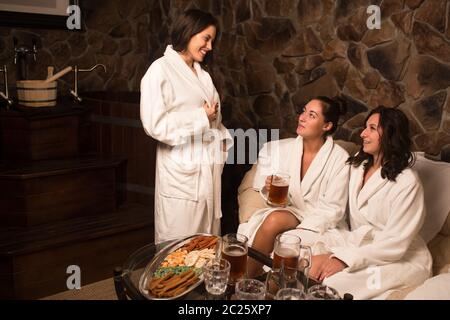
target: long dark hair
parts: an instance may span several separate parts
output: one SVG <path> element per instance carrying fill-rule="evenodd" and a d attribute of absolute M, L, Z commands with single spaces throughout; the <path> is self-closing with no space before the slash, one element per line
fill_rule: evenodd
<path fill-rule="evenodd" d="M 407 117 L 401 110 L 379 106 L 371 111 L 365 120 L 365 124 L 373 114 L 380 114 L 379 126 L 382 130 L 380 151 L 382 155 L 381 174 L 382 178 L 386 178 L 391 181 L 395 181 L 396 177 L 406 168 L 412 166 L 414 162 L 414 157 L 411 151 L 411 139 L 409 133 L 409 122 Z M 356 155 L 349 158 L 347 163 L 357 167 L 367 160 L 363 167 L 366 169 L 370 168 L 374 163 L 373 155 L 368 154 L 363 151 L 362 144 L 360 150 Z"/>
<path fill-rule="evenodd" d="M 189 9 L 182 13 L 175 22 L 171 31 L 171 38 L 173 49 L 179 52 L 186 50 L 189 42 L 192 37 L 210 26 L 214 26 L 216 29 L 216 40 L 219 35 L 219 24 L 216 18 L 206 12 L 195 9 Z M 212 61 L 212 50 L 207 53 L 202 64 L 208 65 L 207 64 Z"/>
<path fill-rule="evenodd" d="M 347 110 L 347 106 L 345 100 L 339 97 L 329 98 L 325 96 L 317 96 L 311 100 L 319 100 L 322 108 L 322 113 L 324 117 L 325 122 L 332 122 L 332 128 L 324 134 L 325 136 L 333 134 L 336 130 L 338 126 L 339 118 L 345 114 Z"/>

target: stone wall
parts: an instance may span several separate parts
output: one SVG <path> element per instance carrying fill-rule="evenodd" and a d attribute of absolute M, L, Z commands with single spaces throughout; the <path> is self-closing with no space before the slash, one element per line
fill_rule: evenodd
<path fill-rule="evenodd" d="M 349 111 L 335 137 L 359 142 L 359 134 L 368 111 L 379 105 L 399 108 L 406 112 L 412 123 L 412 131 L 415 147 L 436 155 L 445 147 L 448 154 L 450 138 L 450 0 L 382 0 L 378 1 L 360 0 L 345 1 L 341 0 L 239 0 L 199 1 L 171 0 L 169 16 L 162 0 L 151 20 L 150 34 L 155 35 L 151 46 L 159 56 L 167 41 L 155 41 L 165 39 L 158 30 L 165 29 L 182 10 L 189 7 L 196 7 L 213 13 L 221 22 L 221 37 L 215 48 L 215 64 L 213 68 L 213 77 L 223 97 L 225 122 L 229 127 L 254 128 L 281 128 L 283 136 L 291 136 L 295 134 L 297 108 L 316 95 L 342 96 L 349 102 Z M 366 23 L 369 16 L 366 10 L 371 3 L 381 7 L 382 21 L 381 30 L 368 30 Z"/>
<path fill-rule="evenodd" d="M 90 66 L 96 63 L 107 64 L 108 73 L 104 74 L 98 70 L 90 74 L 84 74 L 80 80 L 80 91 L 103 90 L 138 91 L 140 80 L 151 61 L 161 56 L 169 40 L 169 27 L 178 14 L 188 7 L 195 7 L 209 11 L 219 19 L 221 26 L 221 36 L 215 47 L 215 60 L 211 72 L 222 97 L 224 121 L 229 128 L 280 128 L 282 137 L 295 135 L 297 108 L 316 95 L 341 96 L 349 101 L 349 111 L 335 137 L 359 142 L 359 133 L 367 112 L 380 104 L 404 110 L 410 119 L 415 147 L 436 155 L 443 149 L 449 154 L 450 133 L 450 0 L 213 0 L 157 0 L 135 1 L 118 0 L 110 1 L 87 1 L 84 10 L 86 27 L 84 32 L 33 30 L 0 28 L 0 64 L 7 64 L 12 71 L 12 36 L 31 44 L 30 36 L 39 36 L 41 45 L 37 65 L 31 67 L 30 72 L 35 78 L 44 78 L 47 65 L 52 64 L 58 70 L 68 65 Z M 366 10 L 371 3 L 381 6 L 382 22 L 380 30 L 369 30 L 366 25 L 367 15 Z M 61 87 L 65 93 L 72 84 L 72 75 L 64 77 Z M 15 78 L 11 74 L 10 81 L 14 84 Z"/>
<path fill-rule="evenodd" d="M 101 90 L 120 91 L 134 91 L 139 90 L 139 82 L 150 63 L 148 33 L 151 6 L 154 1 L 102 0 L 82 1 L 83 30 L 75 32 L 66 30 L 46 30 L 34 28 L 14 28 L 0 27 L 0 65 L 6 64 L 8 68 L 10 85 L 14 88 L 17 67 L 14 62 L 13 36 L 19 39 L 19 45 L 31 46 L 33 38 L 37 39 L 38 48 L 37 61 L 33 61 L 32 57 L 28 57 L 28 79 L 45 79 L 47 72 L 47 66 L 53 65 L 56 72 L 67 66 L 77 65 L 81 68 L 88 68 L 98 63 L 106 64 L 107 74 L 99 68 L 90 73 L 80 73 L 79 82 L 79 90 L 81 96 L 83 91 Z M 59 93 L 65 95 L 73 86 L 73 73 L 64 76 L 58 83 L 59 87 Z"/>

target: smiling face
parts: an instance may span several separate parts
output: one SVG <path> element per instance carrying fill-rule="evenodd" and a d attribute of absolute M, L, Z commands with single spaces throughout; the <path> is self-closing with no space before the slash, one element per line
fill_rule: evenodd
<path fill-rule="evenodd" d="M 365 129 L 362 131 L 361 135 L 363 146 L 363 150 L 364 152 L 373 156 L 378 156 L 380 152 L 381 148 L 381 143 L 382 129 L 379 124 L 380 118 L 380 113 L 374 113 L 367 120 Z"/>
<path fill-rule="evenodd" d="M 332 125 L 330 122 L 326 122 L 322 113 L 322 108 L 320 100 L 311 100 L 303 109 L 301 114 L 299 116 L 297 129 L 296 133 L 306 139 L 313 139 L 317 138 L 324 137 L 325 133 L 331 129 Z"/>
<path fill-rule="evenodd" d="M 211 25 L 206 28 L 192 37 L 189 42 L 186 49 L 183 54 L 187 59 L 193 62 L 203 62 L 204 59 L 207 53 L 212 50 L 214 41 L 216 36 L 216 27 Z"/>

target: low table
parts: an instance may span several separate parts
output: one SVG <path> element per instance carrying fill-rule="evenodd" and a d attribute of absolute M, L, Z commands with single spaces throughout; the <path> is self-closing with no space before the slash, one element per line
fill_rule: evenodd
<path fill-rule="evenodd" d="M 139 281 L 147 265 L 158 252 L 173 242 L 168 241 L 158 244 L 150 244 L 143 247 L 132 254 L 124 264 L 122 267 L 117 267 L 114 271 L 114 280 L 116 293 L 119 300 L 146 300 L 146 297 L 139 292 Z M 248 256 L 271 268 L 272 266 L 272 259 L 258 251 L 248 246 Z M 189 300 L 205 300 L 207 293 L 204 285 L 199 285 L 199 286 L 184 296 L 183 298 Z M 223 299 L 230 299 L 234 292 L 232 292 L 234 288 L 229 288 Z M 309 279 L 308 284 L 312 285 L 316 284 L 315 280 Z M 264 275 L 257 279 L 264 281 L 266 276 Z"/>

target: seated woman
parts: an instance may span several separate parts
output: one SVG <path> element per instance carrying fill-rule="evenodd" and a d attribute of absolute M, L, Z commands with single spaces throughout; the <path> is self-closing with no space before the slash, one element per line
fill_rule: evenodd
<path fill-rule="evenodd" d="M 299 117 L 297 131 L 298 137 L 269 142 L 264 145 L 259 154 L 257 169 L 252 187 L 257 189 L 268 188 L 271 175 L 276 172 L 284 172 L 290 174 L 289 194 L 291 203 L 285 208 L 274 208 L 268 206 L 254 213 L 249 221 L 239 226 L 238 232 L 247 236 L 252 247 L 267 255 L 272 252 L 275 239 L 277 235 L 298 226 L 311 230 L 310 235 L 305 235 L 302 241 L 323 232 L 330 228 L 334 228 L 344 216 L 348 191 L 349 167 L 346 163 L 349 154 L 334 142 L 330 136 L 337 128 L 339 117 L 345 113 L 345 106 L 341 100 L 335 100 L 325 97 L 318 97 L 311 100 L 304 108 Z M 251 277 L 261 272 L 262 265 L 250 258 L 248 268 L 248 272 Z"/>
<path fill-rule="evenodd" d="M 400 110 L 382 107 L 378 107 L 367 116 L 365 130 L 361 133 L 362 143 L 360 152 L 347 160 L 351 167 L 349 190 L 349 198 L 350 230 L 336 229 L 326 232 L 313 248 L 325 250 L 326 254 L 313 256 L 310 276 L 338 290 L 341 294 L 350 293 L 357 299 L 382 298 L 381 294 L 390 289 L 419 284 L 430 276 L 432 260 L 426 245 L 418 234 L 425 218 L 423 189 L 416 173 L 409 168 L 413 162 L 413 156 L 410 150 L 411 141 L 409 135 L 408 119 Z"/>

